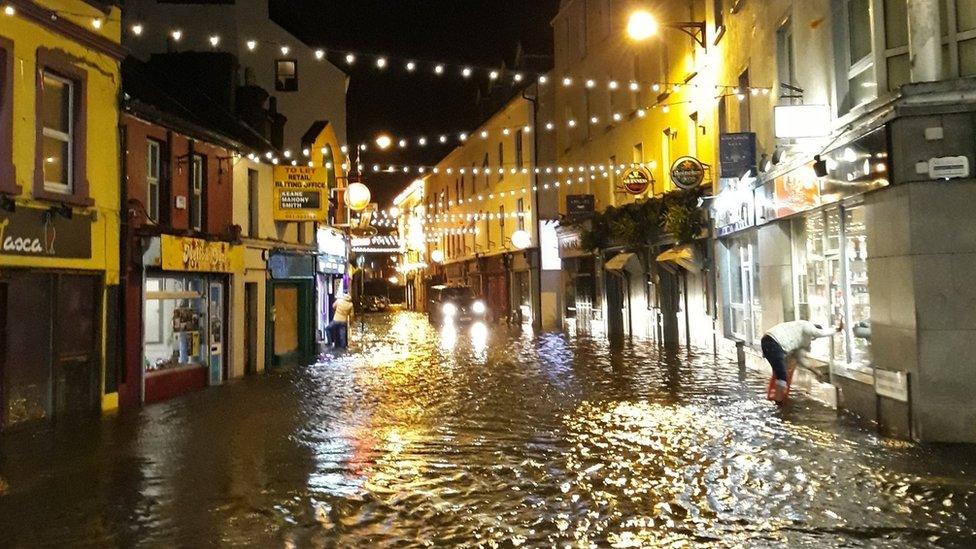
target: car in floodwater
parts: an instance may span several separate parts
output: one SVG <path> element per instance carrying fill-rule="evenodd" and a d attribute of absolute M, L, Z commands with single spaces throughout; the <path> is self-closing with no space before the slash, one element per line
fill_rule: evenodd
<path fill-rule="evenodd" d="M 443 324 L 448 322 L 467 323 L 487 320 L 488 310 L 484 301 L 476 297 L 471 287 L 467 286 L 454 286 L 438 285 L 430 288 L 427 307 L 428 317 L 432 323 Z"/>

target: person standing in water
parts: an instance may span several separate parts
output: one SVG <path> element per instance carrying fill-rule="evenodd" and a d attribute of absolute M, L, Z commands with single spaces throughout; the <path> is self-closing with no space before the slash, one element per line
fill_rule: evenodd
<path fill-rule="evenodd" d="M 781 323 L 768 330 L 761 339 L 761 346 L 764 358 L 771 364 L 775 381 L 775 395 L 773 399 L 776 403 L 781 403 L 785 400 L 789 384 L 787 366 L 787 357 L 794 356 L 802 365 L 805 352 L 809 351 L 813 340 L 834 335 L 843 329 L 843 322 L 836 328 L 825 329 L 819 325 L 807 320 L 800 320 Z"/>
<path fill-rule="evenodd" d="M 342 294 L 337 299 L 333 305 L 334 311 L 333 321 L 325 328 L 330 335 L 330 343 L 337 348 L 346 348 L 348 345 L 348 330 L 354 311 L 354 307 L 352 302 L 348 295 Z"/>

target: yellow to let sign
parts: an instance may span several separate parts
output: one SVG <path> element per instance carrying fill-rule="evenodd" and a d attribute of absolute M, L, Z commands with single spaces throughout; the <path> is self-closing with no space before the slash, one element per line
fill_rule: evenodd
<path fill-rule="evenodd" d="M 274 221 L 311 221 L 326 222 L 328 215 L 328 193 L 327 172 L 325 168 L 319 167 L 276 166 L 274 170 L 273 215 Z"/>
<path fill-rule="evenodd" d="M 244 268 L 244 246 L 235 245 L 225 242 L 213 242 L 200 239 L 167 235 L 160 235 L 160 266 L 163 270 L 172 271 L 223 273 L 243 272 Z"/>

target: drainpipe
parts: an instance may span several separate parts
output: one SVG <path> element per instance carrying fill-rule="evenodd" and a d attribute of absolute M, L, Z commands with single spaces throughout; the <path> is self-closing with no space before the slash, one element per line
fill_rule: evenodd
<path fill-rule="evenodd" d="M 539 198 L 538 174 L 532 169 L 533 192 L 535 227 L 536 231 L 535 236 L 536 251 L 534 261 L 529 262 L 531 278 L 531 286 L 530 290 L 533 310 L 532 321 L 533 329 L 537 332 L 542 330 L 542 309 L 541 300 L 542 286 L 541 239 L 542 222 L 541 217 L 541 204 Z M 539 145 L 538 116 L 538 97 L 528 97 L 523 89 L 521 96 L 532 104 L 532 114 L 533 120 L 532 124 L 533 144 L 532 164 L 533 168 L 538 166 Z"/>
<path fill-rule="evenodd" d="M 940 0 L 908 0 L 907 8 L 908 12 L 909 40 L 911 67 L 911 82 L 924 82 L 942 80 L 943 55 L 941 43 L 941 33 Z"/>

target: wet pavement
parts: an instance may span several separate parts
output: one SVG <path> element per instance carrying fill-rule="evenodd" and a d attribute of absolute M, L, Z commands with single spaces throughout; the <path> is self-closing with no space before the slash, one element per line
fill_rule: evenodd
<path fill-rule="evenodd" d="M 187 396 L 119 417 L 6 436 L 0 454 L 0 545 L 175 546 L 244 545 L 282 547 L 485 546 L 597 546 L 840 547 L 974 546 L 976 537 L 976 447 L 922 446 L 882 439 L 853 421 L 801 397 L 781 411 L 762 399 L 765 380 L 711 355 L 661 351 L 646 343 L 620 343 L 556 334 L 535 335 L 481 326 L 437 330 L 418 314 L 404 313 L 370 316 L 365 334 L 352 329 L 350 350 L 314 365 L 251 378 Z"/>

